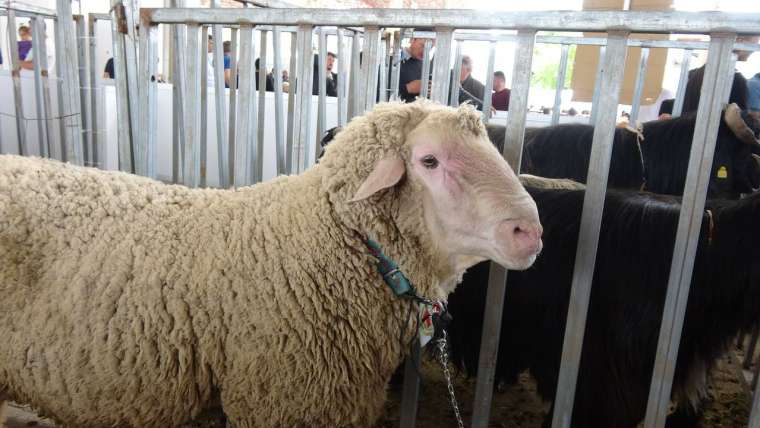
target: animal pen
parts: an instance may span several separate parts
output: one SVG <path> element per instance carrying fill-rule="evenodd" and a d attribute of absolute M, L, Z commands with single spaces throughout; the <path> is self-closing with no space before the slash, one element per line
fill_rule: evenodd
<path fill-rule="evenodd" d="M 653 49 L 683 49 L 683 60 L 673 114 L 680 115 L 692 50 L 707 50 L 708 54 L 666 298 L 644 427 L 664 427 L 668 405 L 721 113 L 729 95 L 734 69 L 733 49 L 760 50 L 759 44 L 735 44 L 736 36 L 760 34 L 760 14 L 657 12 L 527 12 L 513 13 L 442 10 L 353 9 L 349 10 L 252 8 L 235 9 L 138 9 L 134 0 L 114 1 L 109 15 L 74 16 L 69 0 L 57 0 L 57 12 L 1 7 L 8 23 L 7 42 L 2 48 L 11 64 L 10 87 L 0 88 L 7 102 L 0 121 L 0 153 L 45 156 L 77 164 L 119 170 L 188 186 L 239 187 L 254 184 L 280 174 L 299 174 L 313 164 L 320 151 L 319 139 L 328 128 L 343 125 L 380 102 L 397 99 L 402 42 L 411 37 L 426 38 L 423 70 L 429 69 L 433 39 L 436 51 L 432 74 L 422 73 L 422 96 L 444 104 L 455 104 L 463 41 L 478 41 L 489 45 L 486 93 L 490 94 L 498 44 L 508 43 L 516 45 L 503 155 L 516 172 L 520 167 L 523 137 L 527 122 L 532 59 L 535 44 L 561 45 L 560 65 L 551 124 L 560 123 L 560 92 L 564 86 L 569 47 L 580 45 L 601 46 L 590 121 L 595 125 L 588 178 L 552 427 L 570 426 L 610 162 L 620 88 L 629 47 L 641 47 L 630 121 L 636 122 L 649 53 Z M 488 426 L 507 272 L 492 263 L 488 287 L 488 302 L 484 323 L 472 426 Z M 101 81 L 95 57 L 98 21 L 111 21 L 115 77 L 113 88 Z M 22 77 L 15 45 L 15 19 L 31 18 L 35 58 L 32 78 Z M 231 82 L 240 82 L 224 89 L 222 43 L 213 44 L 214 87 L 207 86 L 206 41 L 209 29 L 218 42 L 225 27 L 231 31 Z M 420 384 L 413 363 L 407 360 L 400 426 L 413 427 Z M 328 38 L 337 38 L 338 98 L 326 97 L 325 76 Z M 637 39 L 641 33 L 709 34 L 709 42 Z M 57 73 L 48 74 L 45 23 L 53 23 Z M 259 57 L 264 71 L 271 39 L 274 92 L 266 93 L 266 73 L 254 70 L 254 58 Z M 756 386 L 749 427 L 760 428 L 760 387 Z M 102 97 L 106 85 L 113 94 L 115 109 L 108 121 Z M 282 64 L 281 35 L 291 36 L 290 65 Z M 542 35 L 542 31 L 607 33 L 604 37 Z M 318 47 L 318 95 L 313 98 L 314 44 Z M 290 70 L 290 93 L 283 93 L 282 70 Z M 158 58 L 162 59 L 169 84 L 159 83 Z M 483 121 L 498 120 L 490 116 L 490 97 L 485 97 Z M 33 87 L 34 100 L 24 97 L 24 88 Z M 415 27 L 433 27 L 433 32 L 414 32 Z M 159 30 L 164 29 L 164 44 L 159 44 Z M 213 97 L 214 114 L 207 108 Z M 489 30 L 511 30 L 510 35 Z"/>

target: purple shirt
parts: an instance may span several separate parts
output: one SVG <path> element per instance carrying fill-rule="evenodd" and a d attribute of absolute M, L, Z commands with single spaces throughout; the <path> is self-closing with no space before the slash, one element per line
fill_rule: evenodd
<path fill-rule="evenodd" d="M 26 58 L 32 46 L 32 41 L 30 40 L 21 40 L 17 42 L 18 44 L 19 59 L 22 61 L 26 60 Z"/>

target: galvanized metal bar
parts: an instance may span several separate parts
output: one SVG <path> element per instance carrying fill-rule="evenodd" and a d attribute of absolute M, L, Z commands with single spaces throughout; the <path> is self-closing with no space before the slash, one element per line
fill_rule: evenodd
<path fill-rule="evenodd" d="M 434 63 L 431 100 L 447 106 L 447 98 L 449 94 L 449 87 L 451 76 L 451 52 L 452 46 L 453 28 L 447 27 L 438 27 L 436 30 L 438 37 L 436 43 L 436 59 Z M 454 79 L 458 79 L 457 75 Z"/>
<path fill-rule="evenodd" d="M 677 117 L 681 115 L 684 101 L 686 88 L 688 81 L 689 66 L 691 57 L 694 52 L 690 49 L 684 49 L 679 78 L 679 81 L 675 99 L 672 112 L 672 117 Z"/>
<path fill-rule="evenodd" d="M 258 96 L 258 108 L 257 137 L 255 141 L 253 163 L 253 183 L 260 183 L 263 179 L 263 165 L 264 133 L 266 125 L 266 113 L 265 109 L 266 103 L 267 62 L 266 60 L 267 54 L 267 31 L 260 31 L 260 39 L 259 68 L 258 83 L 259 87 Z"/>
<path fill-rule="evenodd" d="M 350 93 L 348 107 L 347 116 L 348 120 L 358 115 L 362 110 L 361 104 L 362 98 L 360 94 L 361 88 L 360 82 L 361 80 L 361 74 L 360 53 L 362 36 L 356 33 L 352 39 L 350 82 Z"/>
<path fill-rule="evenodd" d="M 61 69 L 63 62 L 63 57 L 65 49 L 64 42 L 64 38 L 61 34 L 61 22 L 56 19 L 54 31 L 55 37 L 54 36 L 55 73 L 56 78 L 55 81 L 57 92 L 57 112 L 56 119 L 58 126 L 58 135 L 57 144 L 53 146 L 55 149 L 55 158 L 65 162 L 67 161 L 66 142 L 65 144 L 67 130 L 64 118 L 64 101 L 61 95 L 64 91 L 63 86 L 64 84 Z"/>
<path fill-rule="evenodd" d="M 551 125 L 555 125 L 559 123 L 561 110 L 562 94 L 564 87 L 566 75 L 569 51 L 570 45 L 562 45 L 561 50 L 561 55 L 558 73 L 557 84 L 552 112 Z"/>
<path fill-rule="evenodd" d="M 412 13 L 398 9 L 316 9 L 312 8 L 278 9 L 253 8 L 245 9 L 149 9 L 143 9 L 149 18 L 157 23 L 203 22 L 209 24 L 306 25 L 384 27 L 388 28 L 403 27 L 428 27 L 443 26 L 464 29 L 530 29 L 546 31 L 581 32 L 604 32 L 610 29 L 640 33 L 696 33 L 701 34 L 718 31 L 732 31 L 743 34 L 755 34 L 760 26 L 760 13 L 701 13 L 666 11 L 656 13 L 645 11 L 582 11 L 500 12 L 481 10 L 461 10 L 417 9 Z"/>
<path fill-rule="evenodd" d="M 289 174 L 293 171 L 293 148 L 295 135 L 294 124 L 295 106 L 297 79 L 296 80 L 297 54 L 298 43 L 297 38 L 297 33 L 291 33 L 291 52 L 289 70 L 288 113 L 286 150 L 285 154 L 286 158 L 286 173 Z"/>
<path fill-rule="evenodd" d="M 423 62 L 421 78 L 421 84 L 419 98 L 429 98 L 429 87 L 430 71 L 431 55 L 432 43 L 429 39 L 424 42 Z"/>
<path fill-rule="evenodd" d="M 325 132 L 326 112 L 326 81 L 327 77 L 326 70 L 327 43 L 326 36 L 322 28 L 319 28 L 318 33 L 318 69 L 317 73 L 318 83 L 317 128 L 317 140 L 321 139 Z M 316 144 L 315 149 L 318 153 L 320 149 L 318 144 Z"/>
<path fill-rule="evenodd" d="M 307 167 L 310 139 L 311 119 L 311 109 L 313 73 L 312 35 L 313 25 L 300 25 L 297 34 L 297 54 L 296 79 L 297 89 L 295 95 L 295 108 L 292 125 L 294 134 L 291 156 L 291 174 L 301 174 Z"/>
<path fill-rule="evenodd" d="M 400 416 L 400 428 L 414 428 L 416 424 L 416 419 L 418 407 L 420 384 L 419 372 L 420 366 L 420 357 L 421 351 L 418 340 L 412 346 L 411 355 L 406 358 L 404 366 L 404 375 L 402 395 L 402 400 L 399 412 Z"/>
<path fill-rule="evenodd" d="M 498 354 L 503 306 L 506 286 L 507 272 L 503 267 L 495 263 L 491 263 L 486 301 L 494 303 L 486 306 L 483 323 L 483 329 L 479 359 L 478 374 L 473 408 L 472 427 L 477 428 L 487 428 L 490 415 L 494 376 Z M 520 170 L 522 147 L 528 108 L 528 100 L 533 52 L 536 32 L 532 30 L 519 30 L 517 36 L 518 43 L 516 47 L 510 103 L 510 111 L 505 132 L 504 157 L 517 174 Z"/>
<path fill-rule="evenodd" d="M 730 61 L 729 70 L 730 78 L 728 78 L 723 82 L 727 86 L 723 92 L 717 92 L 725 94 L 723 102 L 727 105 L 730 101 L 731 89 L 733 85 L 734 75 L 736 71 L 737 54 L 733 50 L 732 52 Z"/>
<path fill-rule="evenodd" d="M 100 156 L 99 139 L 100 130 L 98 127 L 98 104 L 97 100 L 101 90 L 100 81 L 100 76 L 98 75 L 97 52 L 97 46 L 96 28 L 97 18 L 92 14 L 88 14 L 87 30 L 89 46 L 89 88 L 90 92 L 89 103 L 90 109 L 89 120 L 91 133 L 90 138 L 91 154 L 90 158 L 92 166 L 99 167 L 103 165 L 103 161 Z"/>
<path fill-rule="evenodd" d="M 758 380 L 758 376 L 760 376 L 760 371 L 757 371 L 754 378 L 755 387 L 753 397 L 753 403 L 752 405 L 749 423 L 749 428 L 760 428 L 760 383 Z M 760 370 L 760 363 L 758 366 Z"/>
<path fill-rule="evenodd" d="M 599 57 L 595 80 L 594 91 L 592 97 L 592 103 L 591 112 L 589 120 L 589 124 L 594 125 L 596 124 L 596 120 L 600 95 L 601 95 L 601 89 L 602 81 L 604 77 L 604 63 L 603 59 L 605 56 L 606 46 L 601 46 L 599 52 Z"/>
<path fill-rule="evenodd" d="M 186 148 L 185 120 L 186 116 L 185 102 L 187 95 L 187 84 L 186 80 L 187 68 L 186 48 L 187 38 L 187 29 L 185 25 L 175 25 L 173 34 L 174 44 L 173 73 L 173 80 L 174 110 L 173 114 L 176 118 L 177 126 L 172 132 L 176 137 L 176 146 L 173 152 L 173 169 L 173 180 L 177 183 L 185 183 L 184 179 Z M 178 0 L 174 0 L 176 7 Z"/>
<path fill-rule="evenodd" d="M 201 43 L 199 43 L 200 27 L 198 23 L 188 23 L 186 30 L 187 34 L 186 47 L 186 79 L 183 110 L 185 117 L 184 123 L 185 145 L 183 171 L 183 181 L 186 186 L 194 188 L 200 186 L 201 172 L 201 122 L 200 87 L 206 85 L 206 82 L 201 82 Z"/>
<path fill-rule="evenodd" d="M 140 101 L 142 105 L 140 109 L 141 137 L 138 145 L 139 149 L 136 154 L 136 170 L 137 174 L 157 179 L 157 139 L 158 127 L 157 120 L 158 116 L 157 105 L 157 79 L 158 47 L 158 27 L 144 21 L 139 29 L 140 41 Z"/>
<path fill-rule="evenodd" d="M 238 188 L 250 184 L 249 179 L 252 175 L 252 152 L 251 141 L 254 136 L 254 118 L 253 109 L 255 105 L 253 98 L 255 85 L 255 75 L 254 66 L 255 48 L 253 40 L 253 28 L 248 25 L 241 25 L 239 37 L 240 37 L 239 85 L 238 120 L 235 142 L 234 176 L 233 185 Z"/>
<path fill-rule="evenodd" d="M 387 73 L 388 67 L 387 56 L 389 39 L 383 37 L 379 46 L 378 84 L 377 97 L 378 102 L 388 102 L 387 81 Z"/>
<path fill-rule="evenodd" d="M 229 179 L 227 187 L 233 185 L 235 176 L 236 154 L 235 152 L 236 148 L 237 110 L 238 78 L 238 62 L 237 58 L 238 42 L 238 31 L 237 27 L 230 30 L 231 34 L 230 42 L 230 65 L 229 90 L 229 107 L 228 152 L 228 174 Z"/>
<path fill-rule="evenodd" d="M 24 4 L 22 5 L 14 2 L 12 6 L 8 5 L 0 5 L 0 16 L 7 14 L 7 12 L 12 10 L 16 18 L 33 18 L 38 17 L 52 19 L 57 19 L 56 11 L 46 8 L 39 7 L 29 4 Z"/>
<path fill-rule="evenodd" d="M 455 63 L 453 71 L 451 75 L 451 81 L 449 99 L 449 106 L 454 107 L 458 106 L 459 95 L 461 83 L 460 80 L 463 56 L 461 51 L 462 47 L 462 43 L 460 42 L 456 44 L 455 57 Z"/>
<path fill-rule="evenodd" d="M 45 134 L 46 152 L 49 157 L 53 157 L 53 137 L 55 134 L 55 124 L 53 118 L 51 93 L 50 88 L 49 69 L 47 49 L 46 43 L 39 43 L 36 52 L 38 53 L 36 61 L 40 64 L 42 84 L 43 105 L 46 131 Z M 41 41 L 47 41 L 47 33 L 44 20 L 40 20 L 36 31 L 32 36 Z"/>
<path fill-rule="evenodd" d="M 605 76 L 600 88 L 601 94 L 598 105 L 597 121 L 594 130 L 588 177 L 580 226 L 568 314 L 565 333 L 557 391 L 552 422 L 552 428 L 569 428 L 571 423 L 577 379 L 594 270 L 611 157 L 620 89 L 624 75 L 627 51 L 626 44 L 627 32 L 611 30 L 608 34 L 608 43 L 605 55 L 599 59 L 604 64 Z"/>
<path fill-rule="evenodd" d="M 488 63 L 487 68 L 486 83 L 485 87 L 483 105 L 483 121 L 487 124 L 491 117 L 494 74 L 495 58 L 496 42 L 490 42 Z"/>
<path fill-rule="evenodd" d="M 214 40 L 213 55 L 214 77 L 215 112 L 216 122 L 215 122 L 217 142 L 217 165 L 219 177 L 218 181 L 220 188 L 228 188 L 230 180 L 228 159 L 229 155 L 229 150 L 227 130 L 227 109 L 225 95 L 225 91 L 223 41 L 223 30 L 221 25 L 214 25 L 212 29 L 212 35 Z"/>
<path fill-rule="evenodd" d="M 695 258 L 702 222 L 705 199 L 711 174 L 711 169 L 718 130 L 722 121 L 722 112 L 730 85 L 728 81 L 733 81 L 731 54 L 736 35 L 729 33 L 711 33 L 710 47 L 702 85 L 689 162 L 666 296 L 646 414 L 644 427 L 649 428 L 663 427 L 665 423 L 675 367 L 689 292 Z"/>
<path fill-rule="evenodd" d="M 641 98 L 646 77 L 649 54 L 649 48 L 641 48 L 641 52 L 638 72 L 634 87 L 633 99 L 629 118 L 629 122 L 632 126 L 636 126 L 636 125 L 641 104 Z"/>
<path fill-rule="evenodd" d="M 128 93 L 129 112 L 132 143 L 134 145 L 140 130 L 138 107 L 137 63 L 137 37 L 136 33 L 137 21 L 137 9 L 136 0 L 114 0 L 117 2 L 123 4 L 123 21 L 125 25 L 121 36 L 123 39 L 125 56 L 126 60 L 125 65 L 126 72 L 122 75 L 126 80 L 126 86 Z M 119 79 L 119 74 L 118 72 L 115 79 Z M 57 0 L 60 1 L 68 1 L 66 0 Z"/>
<path fill-rule="evenodd" d="M 124 27 L 125 20 L 124 16 L 125 12 L 123 6 L 119 1 L 115 1 L 112 5 L 111 15 L 112 39 L 113 46 L 114 78 L 116 97 L 116 114 L 118 126 L 117 130 L 119 161 L 119 170 L 127 172 L 134 172 L 134 152 L 132 135 L 138 129 L 132 126 L 133 122 L 130 112 L 129 95 L 126 76 L 127 72 L 126 64 L 128 60 L 126 56 L 126 48 L 122 31 L 126 31 Z"/>
<path fill-rule="evenodd" d="M 208 27 L 204 25 L 201 26 L 200 59 L 200 107 L 201 111 L 200 130 L 200 172 L 199 187 L 207 187 L 207 169 L 208 127 L 208 89 L 209 85 L 208 66 L 209 55 L 208 50 Z"/>
<path fill-rule="evenodd" d="M 85 36 L 85 21 L 82 15 L 74 15 L 76 35 L 75 43 L 77 48 L 77 66 L 80 85 L 79 84 L 80 103 L 81 119 L 83 132 L 82 136 L 83 160 L 84 165 L 89 166 L 93 165 L 92 158 L 91 137 L 93 130 L 88 109 L 88 92 L 91 86 L 88 84 L 87 61 L 87 39 Z"/>
<path fill-rule="evenodd" d="M 286 174 L 286 153 L 284 129 L 284 116 L 283 89 L 281 47 L 281 32 L 278 27 L 274 27 L 273 32 L 273 57 L 274 63 L 273 68 L 275 100 L 275 120 L 276 162 L 277 162 L 276 175 Z"/>
<path fill-rule="evenodd" d="M 401 62 L 401 58 L 402 48 L 401 44 L 402 40 L 402 32 L 398 31 L 394 33 L 394 43 L 391 70 L 389 99 L 394 101 L 399 99 L 399 85 Z"/>
<path fill-rule="evenodd" d="M 338 29 L 337 35 L 338 39 L 338 75 L 337 90 L 338 94 L 337 105 L 337 120 L 338 126 L 345 126 L 347 122 L 347 109 L 348 105 L 347 90 L 348 87 L 347 82 L 348 75 L 347 71 L 346 38 L 342 29 Z"/>
<path fill-rule="evenodd" d="M 362 114 L 365 112 L 373 109 L 376 101 L 378 82 L 378 71 L 380 48 L 380 41 L 381 33 L 379 27 L 366 27 L 365 32 L 364 55 L 362 60 L 361 69 L 362 78 L 360 91 L 362 103 L 361 108 L 358 113 Z"/>
<path fill-rule="evenodd" d="M 16 130 L 17 134 L 18 153 L 23 156 L 29 154 L 27 143 L 26 130 L 26 124 L 24 115 L 20 75 L 21 65 L 17 45 L 15 11 L 11 9 L 8 12 L 8 19 L 7 28 L 10 47 L 11 72 L 13 85 Z M 38 56 L 38 51 L 35 51 L 33 55 Z"/>
<path fill-rule="evenodd" d="M 38 136 L 39 154 L 42 157 L 49 157 L 49 147 L 46 123 L 47 119 L 45 105 L 45 99 L 43 91 L 43 72 L 45 76 L 47 80 L 47 65 L 43 68 L 41 64 L 40 49 L 40 45 L 45 41 L 39 27 L 44 25 L 44 19 L 36 17 L 30 20 L 32 36 L 32 49 L 34 53 L 33 63 L 34 67 L 34 82 L 35 94 L 36 120 Z"/>
<path fill-rule="evenodd" d="M 62 92 L 57 95 L 63 99 L 63 108 L 62 120 L 66 130 L 65 137 L 66 160 L 77 165 L 83 165 L 82 146 L 82 126 L 81 107 L 79 93 L 80 83 L 76 60 L 77 47 L 74 30 L 72 23 L 73 17 L 70 0 L 57 0 L 58 21 L 60 28 L 58 35 L 62 38 L 63 51 L 61 57 L 62 63 L 58 64 L 59 75 L 63 82 Z"/>

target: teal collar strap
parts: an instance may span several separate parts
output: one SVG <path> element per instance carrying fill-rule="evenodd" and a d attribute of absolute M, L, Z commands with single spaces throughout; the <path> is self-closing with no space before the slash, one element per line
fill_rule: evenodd
<path fill-rule="evenodd" d="M 397 264 L 383 253 L 379 243 L 367 238 L 364 242 L 371 255 L 377 259 L 377 270 L 382 276 L 385 282 L 397 297 L 411 297 L 416 299 L 420 299 L 413 285 L 400 269 Z"/>

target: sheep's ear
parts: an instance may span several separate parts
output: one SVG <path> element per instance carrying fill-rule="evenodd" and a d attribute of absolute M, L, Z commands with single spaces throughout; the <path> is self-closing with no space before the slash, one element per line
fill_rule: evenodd
<path fill-rule="evenodd" d="M 403 159 L 397 155 L 393 155 L 382 159 L 377 163 L 372 171 L 359 188 L 350 202 L 356 202 L 367 198 L 379 191 L 393 186 L 399 182 L 405 173 L 405 165 Z"/>

